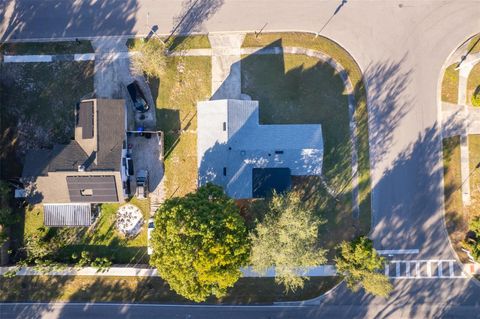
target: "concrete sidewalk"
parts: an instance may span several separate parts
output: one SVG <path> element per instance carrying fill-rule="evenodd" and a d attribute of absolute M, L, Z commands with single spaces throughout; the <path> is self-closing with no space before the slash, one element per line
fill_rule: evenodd
<path fill-rule="evenodd" d="M 19 269 L 14 266 L 10 267 L 0 267 L 0 276 L 1 276 L 10 271 L 17 271 L 16 276 L 33 276 L 37 275 L 60 276 L 105 276 L 128 277 L 155 277 L 159 276 L 157 270 L 153 268 L 147 268 L 146 266 L 142 268 L 132 267 L 111 267 L 104 271 L 98 271 L 98 269 L 93 267 L 65 267 L 64 269 L 51 271 L 45 273 L 37 270 L 33 267 L 22 267 Z M 337 276 L 334 265 L 322 265 L 317 267 L 311 267 L 307 269 L 306 276 Z M 275 272 L 274 268 L 267 270 L 266 274 L 262 275 L 253 271 L 249 266 L 241 269 L 243 275 L 242 277 L 275 277 Z"/>
<path fill-rule="evenodd" d="M 73 54 L 51 55 L 3 55 L 3 63 L 40 63 L 44 62 L 45 63 L 63 61 L 95 61 L 95 53 L 84 53 L 82 54 Z"/>

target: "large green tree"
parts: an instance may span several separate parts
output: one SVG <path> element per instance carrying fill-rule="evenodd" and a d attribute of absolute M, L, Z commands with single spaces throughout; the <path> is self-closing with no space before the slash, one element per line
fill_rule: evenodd
<path fill-rule="evenodd" d="M 260 273 L 265 273 L 269 267 L 275 267 L 275 281 L 285 286 L 286 291 L 302 288 L 307 277 L 305 275 L 307 267 L 320 265 L 326 262 L 325 251 L 317 245 L 318 227 L 325 221 L 317 217 L 312 210 L 306 208 L 297 192 L 290 192 L 285 194 L 274 194 L 272 198 L 264 220 L 257 225 L 255 230 L 251 235 L 251 263 L 254 270 Z"/>
<path fill-rule="evenodd" d="M 248 235 L 244 222 L 234 201 L 227 196 L 219 186 L 208 184 L 181 198 L 174 198 L 166 200 L 158 210 L 155 216 L 155 227 L 152 233 L 151 241 L 153 252 L 150 263 L 157 268 L 161 277 L 168 282 L 171 288 L 179 294 L 193 301 L 200 302 L 212 295 L 220 298 L 226 294 L 227 288 L 232 287 L 241 276 L 240 267 L 245 265 L 248 259 L 249 253 Z"/>
<path fill-rule="evenodd" d="M 346 281 L 348 287 L 354 291 L 358 291 L 362 287 L 369 293 L 384 297 L 388 297 L 393 288 L 391 283 L 384 274 L 379 272 L 384 268 L 385 259 L 379 255 L 373 247 L 372 241 L 366 237 L 363 236 L 351 242 L 342 242 L 340 245 L 340 255 L 335 258 L 337 271 L 343 275 Z"/>

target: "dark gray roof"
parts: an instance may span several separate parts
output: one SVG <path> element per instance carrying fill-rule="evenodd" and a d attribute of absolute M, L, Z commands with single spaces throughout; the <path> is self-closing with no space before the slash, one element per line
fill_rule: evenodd
<path fill-rule="evenodd" d="M 91 204 L 44 204 L 44 222 L 45 226 L 53 227 L 72 226 L 90 226 L 92 221 L 91 210 Z"/>
<path fill-rule="evenodd" d="M 87 102 L 82 102 L 79 104 L 78 119 L 78 126 L 82 128 L 82 139 L 88 139 L 93 138 L 94 134 L 94 105 L 92 100 Z"/>
<path fill-rule="evenodd" d="M 88 156 L 79 144 L 75 141 L 71 141 L 70 143 L 65 145 L 57 144 L 54 147 L 52 153 L 52 159 L 50 162 L 48 172 L 62 171 L 77 171 L 79 165 L 84 165 L 88 158 Z"/>
<path fill-rule="evenodd" d="M 115 176 L 106 176 L 97 175 L 93 176 L 66 176 L 70 200 L 72 202 L 87 202 L 92 203 L 113 202 L 117 202 L 118 200 Z"/>
<path fill-rule="evenodd" d="M 30 152 L 26 158 L 22 177 L 31 177 L 45 175 L 49 172 L 62 171 L 77 171 L 79 165 L 84 165 L 86 171 L 119 171 L 121 164 L 121 152 L 125 135 L 125 108 L 123 100 L 119 100 L 97 99 L 97 117 L 95 125 L 97 125 L 97 133 L 96 142 L 98 151 L 88 155 L 76 140 L 73 140 L 67 145 L 56 144 L 52 150 L 42 150 Z M 81 102 L 77 126 L 81 126 L 82 130 L 89 125 L 93 115 L 89 113 L 89 105 L 93 105 L 92 102 Z M 82 138 L 85 136 L 83 131 Z"/>
<path fill-rule="evenodd" d="M 125 108 L 123 100 L 103 100 L 97 100 L 97 112 L 98 122 L 97 133 L 98 137 L 97 146 L 97 164 L 94 170 L 120 170 L 121 160 L 121 152 L 125 135 Z"/>
<path fill-rule="evenodd" d="M 252 190 L 253 198 L 263 198 L 271 196 L 273 191 L 275 191 L 278 193 L 282 193 L 289 190 L 291 186 L 291 172 L 289 168 L 253 168 L 252 173 Z"/>
<path fill-rule="evenodd" d="M 23 168 L 22 175 L 25 178 L 37 176 L 46 176 L 48 172 L 48 168 L 52 153 L 51 150 L 47 150 L 43 149 L 44 150 L 33 150 L 29 151 L 26 155 L 25 164 Z"/>

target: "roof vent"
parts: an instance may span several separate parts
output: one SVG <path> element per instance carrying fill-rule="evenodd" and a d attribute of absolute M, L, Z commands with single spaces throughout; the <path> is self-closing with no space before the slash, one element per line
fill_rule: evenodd
<path fill-rule="evenodd" d="M 83 165 L 78 165 L 78 172 L 85 172 L 85 166 Z"/>

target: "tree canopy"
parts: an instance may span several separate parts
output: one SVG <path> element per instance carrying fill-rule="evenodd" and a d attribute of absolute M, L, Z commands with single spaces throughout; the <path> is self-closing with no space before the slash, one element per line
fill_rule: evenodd
<path fill-rule="evenodd" d="M 393 287 L 387 277 L 383 274 L 378 272 L 384 268 L 385 259 L 379 255 L 373 247 L 372 241 L 366 237 L 363 236 L 351 242 L 342 242 L 340 245 L 341 254 L 335 258 L 337 271 L 343 275 L 346 281 L 348 287 L 354 291 L 358 291 L 362 287 L 369 293 L 384 297 L 388 297 Z"/>
<path fill-rule="evenodd" d="M 227 196 L 219 186 L 208 184 L 181 198 L 174 198 L 166 200 L 159 208 L 155 216 L 155 227 L 152 233 L 151 242 L 153 253 L 151 257 L 151 264 L 157 268 L 160 276 L 167 281 L 171 288 L 179 294 L 196 302 L 204 301 L 210 296 L 222 297 L 226 294 L 227 288 L 232 287 L 241 276 L 240 267 L 246 264 L 249 254 L 249 245 L 247 232 L 244 222 L 234 201 Z"/>
<path fill-rule="evenodd" d="M 285 286 L 286 291 L 302 288 L 305 280 L 306 267 L 317 266 L 326 262 L 325 251 L 317 246 L 318 227 L 325 221 L 317 217 L 312 210 L 306 208 L 297 192 L 290 192 L 282 195 L 274 194 L 272 198 L 267 212 L 263 221 L 257 224 L 255 231 L 251 235 L 252 248 L 251 253 L 251 263 L 254 270 L 260 273 L 265 273 L 269 267 L 275 267 L 275 281 Z"/>

